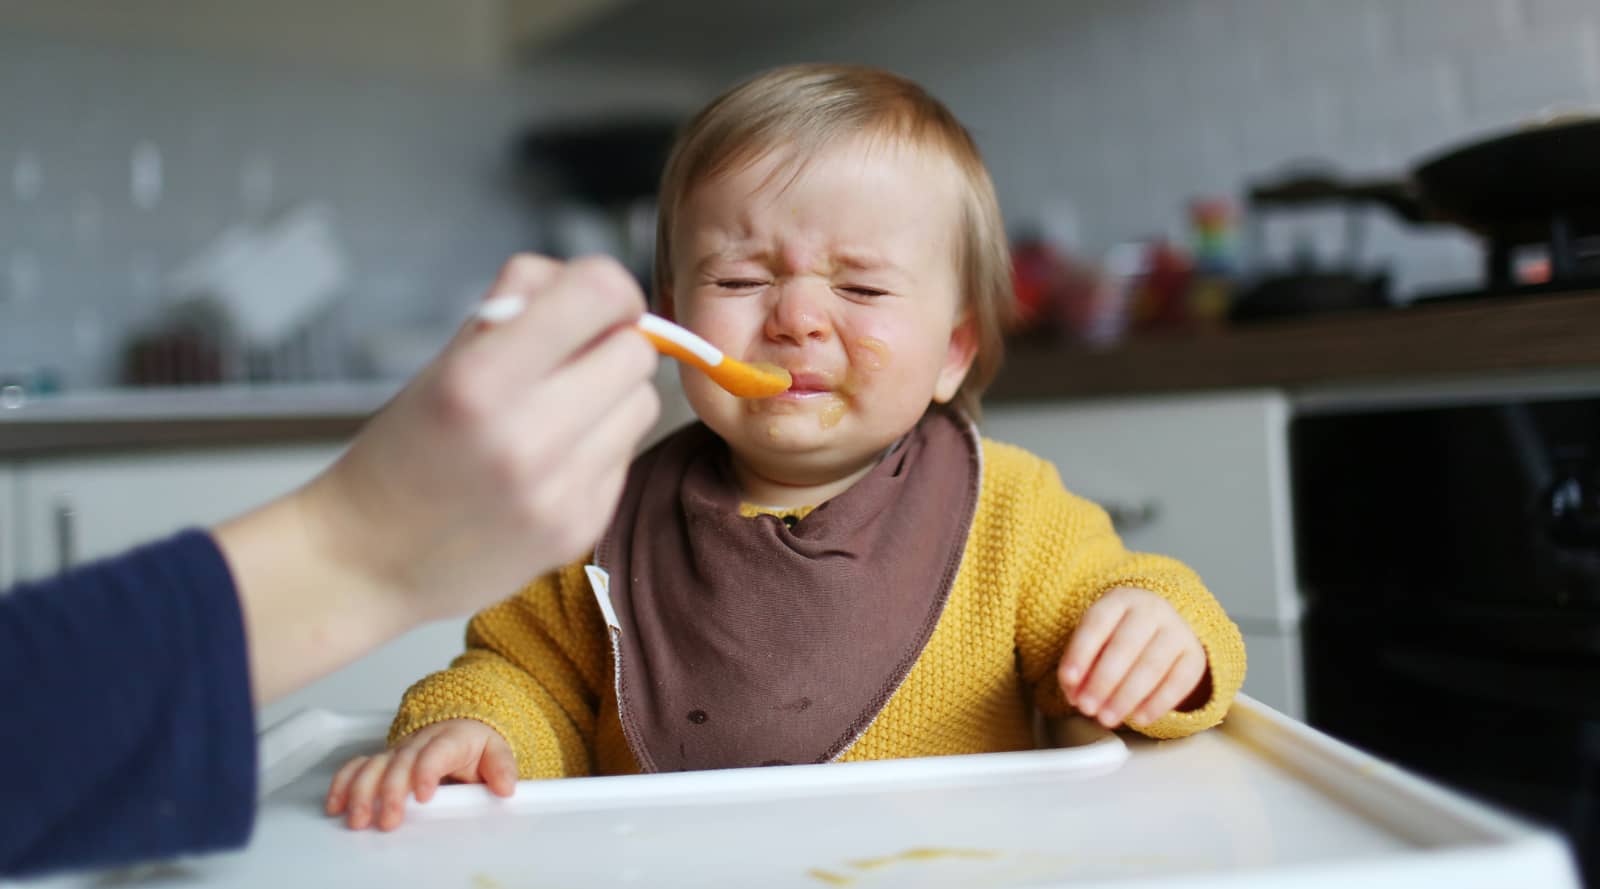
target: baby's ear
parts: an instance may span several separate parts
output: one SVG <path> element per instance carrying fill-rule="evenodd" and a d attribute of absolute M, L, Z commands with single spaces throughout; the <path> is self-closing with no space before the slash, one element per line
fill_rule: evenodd
<path fill-rule="evenodd" d="M 934 400 L 941 404 L 947 403 L 955 397 L 975 359 L 979 340 L 977 322 L 972 313 L 967 312 L 952 330 L 946 356 L 934 389 Z"/>

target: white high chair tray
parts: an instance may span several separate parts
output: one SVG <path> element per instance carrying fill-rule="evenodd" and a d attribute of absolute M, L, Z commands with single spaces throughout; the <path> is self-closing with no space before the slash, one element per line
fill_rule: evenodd
<path fill-rule="evenodd" d="M 1560 839 L 1404 773 L 1242 697 L 1223 728 L 1179 742 L 1128 742 L 1079 720 L 1061 749 L 964 757 L 520 783 L 512 800 L 500 800 L 478 786 L 445 786 L 428 806 L 410 805 L 405 825 L 393 833 L 353 832 L 321 812 L 331 774 L 348 756 L 380 749 L 388 717 L 304 711 L 262 735 L 262 801 L 254 840 L 243 852 L 50 881 L 60 886 L 361 886 L 502 889 L 617 886 L 681 887 L 988 887 L 1113 886 L 1274 887 L 1579 887 L 1570 857 Z"/>

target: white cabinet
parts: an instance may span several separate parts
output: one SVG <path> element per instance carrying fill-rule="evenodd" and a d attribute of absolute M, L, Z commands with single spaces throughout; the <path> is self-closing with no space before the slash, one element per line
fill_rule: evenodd
<path fill-rule="evenodd" d="M 209 526 L 303 485 L 330 464 L 343 449 L 343 443 L 217 448 L 33 459 L 14 465 L 16 516 L 16 579 L 46 576 L 66 565 L 113 554 L 191 526 Z"/>
<path fill-rule="evenodd" d="M 241 513 L 306 483 L 333 462 L 345 447 L 341 441 L 298 445 L 246 446 L 29 459 L 0 467 L 0 590 L 14 580 L 50 575 L 67 562 L 77 563 L 126 550 L 187 527 L 205 527 Z M 405 688 L 428 672 L 445 667 L 463 649 L 464 617 L 419 628 L 341 670 L 262 709 L 258 718 L 264 726 L 302 707 L 318 706 L 351 710 L 393 710 Z"/>
<path fill-rule="evenodd" d="M 1251 663 L 1245 690 L 1270 705 L 1296 715 L 1302 713 L 1298 631 L 1300 605 L 1294 580 L 1287 441 L 1289 405 L 1277 391 L 1215 395 L 998 406 L 986 411 L 985 434 L 1018 445 L 1054 462 L 1067 488 L 1108 508 L 1129 548 L 1175 556 L 1195 569 L 1246 634 Z"/>
<path fill-rule="evenodd" d="M 1243 690 L 1256 699 L 1298 719 L 1305 719 L 1305 697 L 1303 659 L 1300 635 L 1297 628 L 1281 631 L 1251 632 L 1247 623 L 1243 634 L 1248 660 L 1247 675 Z"/>

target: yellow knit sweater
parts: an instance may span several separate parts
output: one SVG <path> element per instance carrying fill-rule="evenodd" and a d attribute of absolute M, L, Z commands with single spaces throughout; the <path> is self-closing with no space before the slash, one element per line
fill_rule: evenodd
<path fill-rule="evenodd" d="M 1065 491 L 1052 465 L 1016 447 L 985 440 L 979 503 L 945 611 L 911 673 L 864 734 L 841 756 L 846 761 L 1027 749 L 1033 745 L 1031 702 L 1050 715 L 1066 712 L 1054 674 L 1071 632 L 1100 595 L 1121 585 L 1148 589 L 1168 599 L 1197 634 L 1207 653 L 1214 694 L 1201 709 L 1168 714 L 1137 730 L 1156 738 L 1180 737 L 1219 724 L 1244 678 L 1246 658 L 1241 634 L 1195 575 L 1174 559 L 1125 551 L 1102 509 Z M 523 779 L 637 772 L 638 768 L 620 727 L 609 633 L 580 561 L 538 579 L 518 594 L 477 614 L 468 625 L 466 650 L 448 669 L 426 677 L 407 690 L 390 732 L 391 743 L 432 723 L 459 717 L 485 721 L 510 742 Z"/>

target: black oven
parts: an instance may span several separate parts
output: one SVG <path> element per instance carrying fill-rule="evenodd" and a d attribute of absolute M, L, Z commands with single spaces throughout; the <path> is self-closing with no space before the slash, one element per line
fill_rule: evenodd
<path fill-rule="evenodd" d="M 1564 830 L 1578 851 L 1590 886 L 1600 886 L 1600 395 L 1411 407 L 1352 409 L 1302 415 L 1291 426 L 1298 572 L 1307 601 L 1304 636 L 1307 713 L 1311 724 L 1389 760 Z"/>

